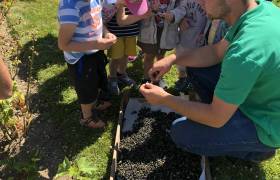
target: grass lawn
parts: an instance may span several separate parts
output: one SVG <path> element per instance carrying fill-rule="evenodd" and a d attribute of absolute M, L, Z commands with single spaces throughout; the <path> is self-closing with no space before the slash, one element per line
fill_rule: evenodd
<path fill-rule="evenodd" d="M 52 178 L 57 172 L 58 166 L 66 174 L 75 176 L 79 179 L 100 179 L 108 177 L 109 167 L 111 155 L 111 146 L 113 142 L 115 127 L 118 116 L 118 110 L 119 98 L 114 98 L 115 104 L 105 115 L 109 120 L 105 131 L 95 131 L 82 128 L 78 123 L 79 115 L 79 107 L 76 101 L 76 96 L 73 88 L 69 85 L 67 76 L 66 65 L 62 53 L 57 47 L 57 12 L 58 0 L 23 0 L 15 2 L 8 15 L 8 21 L 13 28 L 13 35 L 20 37 L 21 50 L 23 58 L 30 56 L 30 48 L 34 42 L 35 48 L 39 55 L 33 59 L 32 77 L 38 84 L 38 92 L 32 96 L 40 99 L 38 107 L 34 105 L 32 109 L 40 114 L 40 120 L 48 121 L 60 129 L 60 138 L 62 138 L 62 144 L 58 145 L 54 145 L 53 149 L 58 148 L 63 149 L 63 153 L 64 157 L 60 158 L 58 162 L 54 162 L 53 169 L 57 169 L 51 174 Z M 238 160 L 230 160 L 222 158 L 215 158 L 212 162 L 212 172 L 216 179 L 280 179 L 280 153 L 278 152 L 277 156 L 271 160 L 258 165 Z M 139 81 L 142 76 L 141 62 L 138 61 L 129 65 L 128 72 L 135 80 Z M 174 68 L 165 78 L 170 86 L 174 83 L 176 76 L 176 72 Z M 36 35 L 37 42 L 32 41 L 30 35 L 33 31 Z M 44 154 L 40 153 L 35 153 L 37 158 L 44 158 Z M 39 165 L 34 167 L 31 171 L 36 171 L 40 170 Z M 15 165 L 22 162 L 13 162 Z M 21 22 L 17 23 L 20 17 Z"/>

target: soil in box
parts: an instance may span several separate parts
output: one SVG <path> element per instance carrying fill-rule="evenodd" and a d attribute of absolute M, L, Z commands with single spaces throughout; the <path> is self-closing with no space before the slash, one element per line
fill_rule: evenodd
<path fill-rule="evenodd" d="M 116 179 L 125 179 L 129 180 L 142 179 L 182 179 L 198 179 L 201 171 L 200 162 L 200 157 L 186 152 L 176 147 L 169 135 L 169 129 L 172 121 L 180 117 L 179 115 L 172 113 L 167 114 L 159 111 L 154 112 L 147 108 L 143 108 L 138 112 L 138 117 L 133 126 L 133 131 L 129 133 L 123 134 L 120 144 L 119 161 L 117 166 Z"/>

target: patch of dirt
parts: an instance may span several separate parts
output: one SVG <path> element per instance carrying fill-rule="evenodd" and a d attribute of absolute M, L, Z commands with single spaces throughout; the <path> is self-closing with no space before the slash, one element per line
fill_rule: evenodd
<path fill-rule="evenodd" d="M 13 161 L 17 163 L 22 163 L 24 168 L 24 162 L 30 162 L 30 157 L 34 157 L 34 151 L 39 160 L 35 160 L 37 164 L 35 170 L 39 179 L 52 179 L 56 173 L 58 164 L 59 164 L 63 161 L 65 154 L 63 148 L 63 140 L 60 129 L 56 127 L 54 123 L 47 119 L 43 119 L 38 108 L 34 108 L 34 106 L 42 106 L 44 105 L 40 100 L 38 96 L 38 84 L 36 81 L 32 81 L 30 85 L 30 96 L 36 97 L 29 101 L 31 112 L 29 112 L 30 122 L 28 125 L 27 131 L 25 135 L 21 134 L 19 137 L 9 141 L 3 138 L 3 134 L 0 129 L 0 159 L 3 160 Z M 17 42 L 11 35 L 6 19 L 0 12 L 0 56 L 8 66 L 20 92 L 26 94 L 28 84 L 27 81 L 27 65 L 25 64 L 21 65 L 26 69 L 21 69 L 21 73 L 20 78 L 16 75 L 12 65 L 12 62 L 16 56 L 18 47 Z M 25 179 L 30 174 L 26 173 L 18 173 L 0 164 L 0 178 L 6 179 L 9 177 L 13 177 L 16 179 Z M 25 76 L 21 75 L 25 73 Z"/>

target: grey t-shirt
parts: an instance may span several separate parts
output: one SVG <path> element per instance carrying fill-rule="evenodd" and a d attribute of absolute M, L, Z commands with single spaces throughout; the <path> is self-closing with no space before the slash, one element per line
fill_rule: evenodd
<path fill-rule="evenodd" d="M 200 47 L 204 45 L 205 45 L 206 41 L 205 35 L 206 35 L 205 29 L 207 28 L 209 21 L 205 12 L 198 0 L 179 0 L 179 1 L 176 8 L 170 11 L 174 14 L 175 19 L 174 23 L 180 23 L 183 18 L 186 18 L 189 25 L 189 27 L 187 30 L 183 31 L 179 29 L 179 42 L 178 46 L 189 49 Z"/>

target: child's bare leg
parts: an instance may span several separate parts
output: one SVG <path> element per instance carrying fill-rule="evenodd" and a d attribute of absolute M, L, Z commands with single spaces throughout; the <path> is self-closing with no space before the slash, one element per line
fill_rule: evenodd
<path fill-rule="evenodd" d="M 109 90 L 112 95 L 117 95 L 117 97 L 120 93 L 120 90 L 118 86 L 117 75 L 117 73 L 118 67 L 121 61 L 121 59 L 112 59 L 109 64 L 110 75 L 109 76 L 108 82 L 109 86 Z"/>
<path fill-rule="evenodd" d="M 119 63 L 118 70 L 118 79 L 119 83 L 121 83 L 126 86 L 129 86 L 135 84 L 135 81 L 128 76 L 126 71 L 127 67 L 128 60 L 128 56 L 125 55 L 120 61 Z"/>
<path fill-rule="evenodd" d="M 86 124 L 86 126 L 90 127 L 91 128 L 101 128 L 105 126 L 105 124 L 102 120 L 98 119 L 94 119 L 94 118 L 98 118 L 93 116 L 92 111 L 94 107 L 94 103 L 89 103 L 91 104 L 81 104 L 81 107 L 83 118 L 81 119 L 81 123 Z"/>
<path fill-rule="evenodd" d="M 187 77 L 186 68 L 186 67 L 178 65 L 175 67 L 177 67 L 178 73 L 178 77 L 181 78 Z"/>
<path fill-rule="evenodd" d="M 158 82 L 153 82 L 164 89 L 168 88 L 167 87 L 167 85 L 165 81 L 161 78 Z M 156 61 L 159 61 L 164 58 L 165 52 L 161 53 L 156 55 Z"/>
<path fill-rule="evenodd" d="M 90 118 L 92 115 L 92 110 L 94 103 L 89 103 L 91 104 L 81 104 L 81 108 L 84 120 L 85 119 Z"/>
<path fill-rule="evenodd" d="M 112 59 L 109 64 L 110 76 L 109 74 L 110 78 L 116 78 L 117 76 L 117 72 L 120 62 L 121 64 L 122 58 L 118 59 Z"/>
<path fill-rule="evenodd" d="M 174 89 L 176 93 L 185 92 L 186 92 L 189 86 L 189 82 L 187 78 L 186 67 L 182 66 L 177 66 L 178 74 L 178 79 L 175 83 Z"/>
<path fill-rule="evenodd" d="M 128 61 L 128 56 L 123 56 L 119 61 L 118 68 L 117 69 L 118 73 L 122 74 L 126 74 L 127 65 Z"/>
<path fill-rule="evenodd" d="M 144 79 L 150 79 L 149 76 L 148 71 L 149 73 L 150 68 L 152 67 L 154 62 L 155 56 L 154 54 L 149 54 L 145 53 L 144 56 Z"/>
<path fill-rule="evenodd" d="M 156 60 L 158 61 L 164 58 L 164 54 L 160 54 L 156 55 Z"/>

